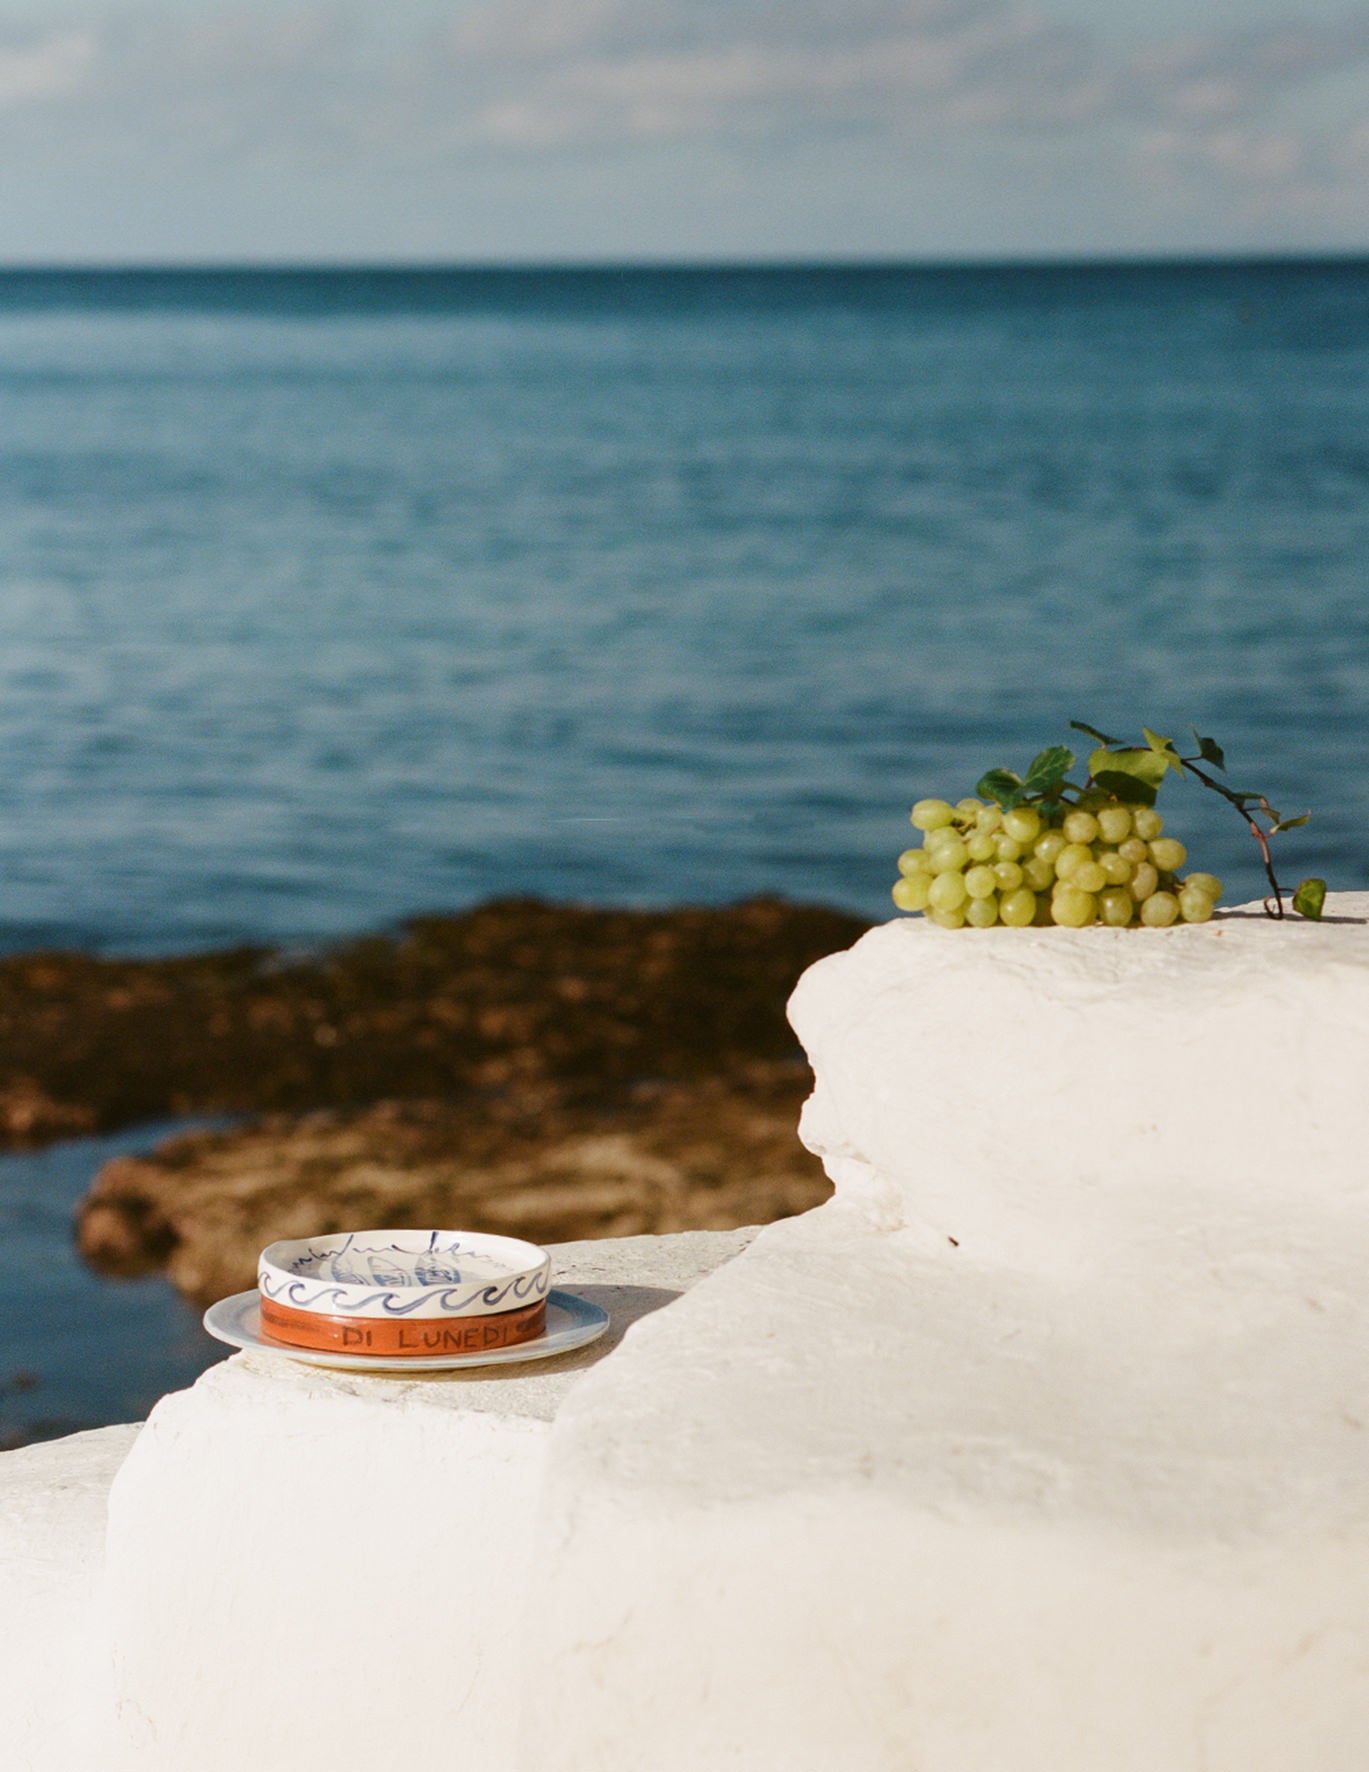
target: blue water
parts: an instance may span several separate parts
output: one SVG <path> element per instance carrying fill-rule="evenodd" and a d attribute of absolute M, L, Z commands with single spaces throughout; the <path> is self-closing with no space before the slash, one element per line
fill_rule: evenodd
<path fill-rule="evenodd" d="M 0 1449 L 114 1422 L 140 1419 L 166 1390 L 183 1387 L 229 1351 L 201 1328 L 201 1312 L 184 1303 L 160 1277 L 113 1281 L 94 1276 L 80 1262 L 69 1235 L 73 1211 L 101 1164 L 112 1158 L 147 1149 L 178 1126 L 163 1124 L 70 1141 L 44 1151 L 0 1154 L 0 1243 L 4 1252 L 4 1275 L 0 1290 Z"/>
<path fill-rule="evenodd" d="M 625 903 L 717 902 L 768 890 L 881 915 L 912 797 L 967 791 L 988 763 L 1021 764 L 1073 715 L 1114 730 L 1203 728 L 1224 741 L 1238 776 L 1314 822 L 1284 839 L 1287 872 L 1369 885 L 1369 264 L 1083 268 L 0 274 L 0 946 L 160 952 L 235 940 L 328 938 L 511 891 Z M 1177 788 L 1169 822 L 1239 897 L 1260 890 L 1255 849 L 1232 814 Z"/>

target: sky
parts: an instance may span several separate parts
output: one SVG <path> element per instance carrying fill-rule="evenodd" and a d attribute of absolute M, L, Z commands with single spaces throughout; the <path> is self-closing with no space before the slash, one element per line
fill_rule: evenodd
<path fill-rule="evenodd" d="M 0 0 L 0 263 L 19 264 L 214 262 L 458 262 L 841 258 L 943 259 L 1369 250 L 1369 4 L 1339 7 L 1306 0 L 884 0 Z"/>

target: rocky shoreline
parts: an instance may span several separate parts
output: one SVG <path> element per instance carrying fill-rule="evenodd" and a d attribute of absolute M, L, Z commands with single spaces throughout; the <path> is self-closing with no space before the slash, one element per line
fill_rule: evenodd
<path fill-rule="evenodd" d="M 360 1223 L 461 1223 L 551 1240 L 738 1225 L 801 1211 L 827 1196 L 827 1182 L 793 1130 L 810 1080 L 783 1006 L 802 969 L 862 933 L 862 921 L 827 908 L 760 899 L 725 908 L 635 912 L 506 899 L 311 954 L 251 949 L 157 960 L 106 960 L 64 953 L 0 960 L 0 1140 L 11 1148 L 173 1116 L 244 1116 L 238 1128 L 175 1137 L 149 1156 L 106 1164 L 78 1214 L 81 1253 L 105 1271 L 129 1273 L 164 1267 L 185 1294 L 200 1302 L 252 1284 L 256 1251 L 271 1238 Z"/>

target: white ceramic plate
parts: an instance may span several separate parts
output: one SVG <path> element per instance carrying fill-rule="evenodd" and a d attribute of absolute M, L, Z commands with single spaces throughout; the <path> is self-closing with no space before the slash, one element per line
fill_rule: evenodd
<path fill-rule="evenodd" d="M 608 1314 L 600 1307 L 568 1292 L 553 1290 L 548 1296 L 545 1334 L 530 1341 L 479 1352 L 391 1359 L 320 1350 L 287 1348 L 280 1343 L 262 1338 L 259 1317 L 259 1294 L 254 1288 L 217 1302 L 204 1314 L 204 1326 L 210 1335 L 229 1345 L 324 1367 L 399 1372 L 446 1370 L 504 1365 L 549 1358 L 590 1343 L 602 1335 L 610 1324 Z"/>

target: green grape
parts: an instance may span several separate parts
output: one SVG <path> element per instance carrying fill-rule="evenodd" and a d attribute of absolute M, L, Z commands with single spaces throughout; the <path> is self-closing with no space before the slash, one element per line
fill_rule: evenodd
<path fill-rule="evenodd" d="M 915 802 L 909 815 L 922 843 L 901 853 L 892 898 L 900 912 L 924 912 L 941 927 L 1043 926 L 1084 927 L 1098 921 L 1120 929 L 1138 921 L 1155 928 L 1210 919 L 1223 890 L 1220 880 L 1208 873 L 1180 877 L 1188 855 L 1184 844 L 1163 834 L 1164 820 L 1153 807 L 1120 802 L 1099 787 L 1086 785 L 1083 791 L 1070 787 L 1071 804 L 1027 804 L 1006 808 L 971 795 L 956 801 L 928 797 Z"/>
<path fill-rule="evenodd" d="M 1055 890 L 1051 905 L 1051 918 L 1058 925 L 1074 928 L 1082 928 L 1092 923 L 1097 917 L 1097 901 L 1094 895 L 1068 883 L 1063 883 Z"/>
<path fill-rule="evenodd" d="M 1060 850 L 1055 859 L 1055 873 L 1060 880 L 1069 880 L 1078 868 L 1093 862 L 1092 852 L 1087 845 L 1080 843 L 1067 843 Z"/>
<path fill-rule="evenodd" d="M 1034 893 L 1028 888 L 1020 887 L 1004 894 L 999 903 L 999 917 L 1002 922 L 1011 927 L 1025 927 L 1030 925 L 1035 917 L 1037 901 Z"/>
<path fill-rule="evenodd" d="M 932 908 L 943 911 L 956 910 L 964 903 L 967 893 L 964 875 L 958 871 L 937 872 L 930 885 L 929 902 Z"/>
<path fill-rule="evenodd" d="M 1041 829 L 1041 819 L 1037 811 L 1031 807 L 1023 806 L 1011 809 L 1004 814 L 1003 827 L 1007 834 L 1023 844 L 1029 843 L 1037 836 Z"/>
<path fill-rule="evenodd" d="M 907 912 L 919 912 L 926 909 L 930 900 L 931 877 L 925 874 L 903 875 L 895 884 L 892 890 L 893 901 L 900 910 Z"/>
<path fill-rule="evenodd" d="M 1146 897 L 1140 908 L 1141 922 L 1150 927 L 1165 927 L 1174 923 L 1180 912 L 1179 900 L 1169 891 L 1158 890 Z"/>
<path fill-rule="evenodd" d="M 969 859 L 967 847 L 962 840 L 955 839 L 938 845 L 931 851 L 932 869 L 938 876 L 951 872 L 959 873 L 965 866 Z"/>
<path fill-rule="evenodd" d="M 1060 853 L 1066 846 L 1066 840 L 1061 830 L 1051 828 L 1038 838 L 1033 847 L 1033 855 L 1053 866 Z"/>
<path fill-rule="evenodd" d="M 954 815 L 953 809 L 948 802 L 938 799 L 922 799 L 913 806 L 910 816 L 910 821 L 915 827 L 924 831 L 930 831 L 945 827 L 951 823 Z"/>
<path fill-rule="evenodd" d="M 1138 903 L 1146 901 L 1156 892 L 1159 882 L 1158 872 L 1150 862 L 1143 862 L 1137 866 L 1129 886 L 1130 894 Z"/>
<path fill-rule="evenodd" d="M 1176 839 L 1160 837 L 1150 842 L 1150 857 L 1156 867 L 1163 872 L 1173 872 L 1182 866 L 1186 858 L 1187 852 L 1184 844 Z"/>
<path fill-rule="evenodd" d="M 1023 877 L 1026 885 L 1036 892 L 1043 892 L 1049 889 L 1055 877 L 1053 863 L 1033 854 L 1022 866 Z"/>
<path fill-rule="evenodd" d="M 1077 809 L 1069 811 L 1064 818 L 1062 828 L 1068 844 L 1090 845 L 1098 836 L 1100 827 L 1096 818 L 1088 811 Z"/>
<path fill-rule="evenodd" d="M 1136 910 L 1136 903 L 1129 892 L 1120 886 L 1111 886 L 1099 895 L 1098 903 L 1101 922 L 1114 927 L 1123 927 L 1131 922 Z"/>
<path fill-rule="evenodd" d="M 1134 863 L 1122 857 L 1118 851 L 1106 849 L 1096 853 L 1097 864 L 1102 871 L 1108 886 L 1124 886 L 1131 880 L 1134 870 Z"/>

